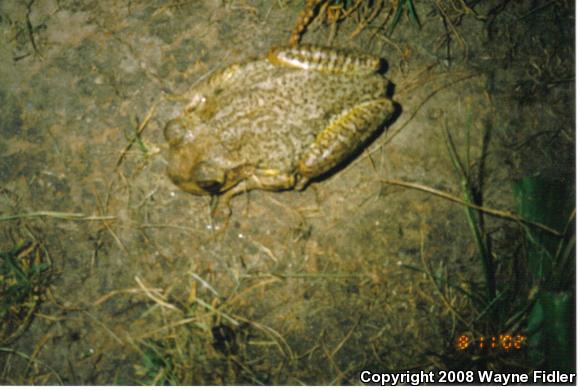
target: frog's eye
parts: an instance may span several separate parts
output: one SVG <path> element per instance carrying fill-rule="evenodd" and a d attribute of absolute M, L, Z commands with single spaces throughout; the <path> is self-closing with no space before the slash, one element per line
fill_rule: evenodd
<path fill-rule="evenodd" d="M 191 174 L 194 181 L 198 186 L 209 193 L 218 194 L 225 181 L 225 170 L 207 161 L 202 161 L 193 168 Z"/>
<path fill-rule="evenodd" d="M 178 118 L 173 120 L 169 121 L 165 127 L 164 132 L 164 136 L 168 143 L 172 146 L 178 145 L 183 139 L 185 135 L 187 130 L 183 124 Z"/>

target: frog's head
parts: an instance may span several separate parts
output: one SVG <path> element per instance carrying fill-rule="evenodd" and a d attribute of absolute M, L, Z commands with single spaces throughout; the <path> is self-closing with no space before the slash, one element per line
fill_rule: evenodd
<path fill-rule="evenodd" d="M 185 191 L 197 195 L 207 195 L 218 194 L 223 191 L 226 183 L 226 170 L 223 165 L 219 164 L 219 159 L 211 158 L 215 153 L 219 153 L 220 148 L 216 140 L 203 129 L 203 124 L 193 124 L 191 118 L 179 118 L 169 121 L 163 131 L 170 148 L 167 174 L 171 180 L 179 187 Z"/>

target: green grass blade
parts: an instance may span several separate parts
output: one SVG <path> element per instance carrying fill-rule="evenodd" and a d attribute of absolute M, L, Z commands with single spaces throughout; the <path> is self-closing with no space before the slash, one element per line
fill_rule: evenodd
<path fill-rule="evenodd" d="M 421 28 L 421 25 L 414 7 L 413 0 L 407 0 L 406 3 L 407 8 L 408 12 L 411 17 L 412 20 L 414 21 L 418 28 Z"/>
<path fill-rule="evenodd" d="M 403 0 L 399 0 L 398 2 L 393 21 L 392 21 L 387 33 L 390 36 L 392 34 L 402 15 L 403 7 Z"/>

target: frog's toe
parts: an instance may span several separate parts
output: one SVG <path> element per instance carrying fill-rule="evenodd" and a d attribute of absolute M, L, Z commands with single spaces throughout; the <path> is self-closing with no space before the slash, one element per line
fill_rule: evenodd
<path fill-rule="evenodd" d="M 295 186 L 295 189 L 298 191 L 302 191 L 306 189 L 310 182 L 310 179 L 307 177 L 303 176 L 299 176 Z"/>
<path fill-rule="evenodd" d="M 220 199 L 217 196 L 212 199 L 211 210 L 211 227 L 214 232 L 223 231 L 227 228 L 232 213 L 231 209 L 229 205 L 229 199 L 224 201 Z"/>

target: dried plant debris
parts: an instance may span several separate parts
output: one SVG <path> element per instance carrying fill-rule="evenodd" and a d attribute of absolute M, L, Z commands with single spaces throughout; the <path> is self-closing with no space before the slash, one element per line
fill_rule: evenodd
<path fill-rule="evenodd" d="M 324 25 L 330 29 L 330 36 L 335 37 L 339 25 L 347 20 L 352 20 L 355 26 L 349 34 L 351 39 L 355 37 L 368 27 L 370 23 L 382 15 L 381 25 L 389 24 L 387 30 L 389 36 L 394 30 L 405 12 L 417 27 L 421 26 L 412 0 L 354 0 L 350 1 L 336 0 L 307 0 L 296 22 L 290 38 L 290 45 L 297 45 L 301 40 L 302 36 L 311 24 Z"/>
<path fill-rule="evenodd" d="M 9 251 L 0 253 L 0 345 L 8 345 L 14 341 L 23 334 L 34 319 L 34 315 L 45 298 L 45 293 L 53 281 L 55 274 L 49 257 L 42 245 L 36 242 L 20 242 Z"/>

